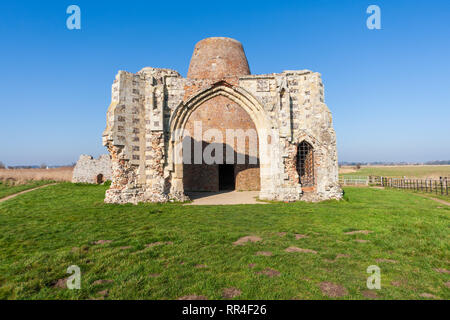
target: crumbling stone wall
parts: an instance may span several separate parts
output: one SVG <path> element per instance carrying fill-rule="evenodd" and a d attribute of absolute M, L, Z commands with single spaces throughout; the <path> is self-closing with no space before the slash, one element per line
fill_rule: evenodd
<path fill-rule="evenodd" d="M 112 174 L 110 156 L 105 154 L 96 159 L 89 155 L 81 155 L 74 168 L 73 173 L 72 182 L 77 183 L 102 183 L 108 180 L 112 181 Z"/>
<path fill-rule="evenodd" d="M 329 199 L 340 199 L 343 195 L 338 183 L 338 165 L 336 145 L 336 136 L 332 124 L 332 118 L 331 113 L 324 102 L 324 87 L 319 73 L 305 70 L 285 71 L 281 74 L 253 75 L 240 77 L 239 86 L 252 93 L 264 107 L 273 122 L 277 124 L 279 135 L 278 147 L 282 160 L 277 172 L 279 185 L 269 194 L 264 195 L 263 198 L 290 201 L 300 200 L 317 201 Z M 301 191 L 301 180 L 297 184 L 298 176 L 296 165 L 297 147 L 303 140 L 308 142 L 314 147 L 314 157 L 315 187 Z"/>
<path fill-rule="evenodd" d="M 104 201 L 114 203 L 163 202 L 171 200 L 185 200 L 184 187 L 186 183 L 205 184 L 195 177 L 184 175 L 183 165 L 173 161 L 177 154 L 176 146 L 182 139 L 181 132 L 190 126 L 190 120 L 198 118 L 211 126 L 219 126 L 227 107 L 232 105 L 238 118 L 240 112 L 248 113 L 248 127 L 254 127 L 258 133 L 258 154 L 260 162 L 259 168 L 249 168 L 248 175 L 240 177 L 244 189 L 254 185 L 252 179 L 259 174 L 260 198 L 283 201 L 341 199 L 342 193 L 338 183 L 338 171 L 336 141 L 331 114 L 324 101 L 324 87 L 319 73 L 306 70 L 285 71 L 281 73 L 251 75 L 242 45 L 238 41 L 227 38 L 209 38 L 199 42 L 195 47 L 187 79 L 171 69 L 145 68 L 135 74 L 123 71 L 118 73 L 112 87 L 112 101 L 107 113 L 107 124 L 102 141 L 112 156 L 113 181 Z M 313 147 L 315 184 L 303 189 L 297 166 L 298 145 L 305 140 Z M 202 106 L 213 109 L 217 116 L 212 120 L 207 111 L 202 119 Z M 232 126 L 226 120 L 220 130 Z M 267 138 L 263 132 L 271 132 Z M 213 173 L 209 178 L 214 181 Z"/>

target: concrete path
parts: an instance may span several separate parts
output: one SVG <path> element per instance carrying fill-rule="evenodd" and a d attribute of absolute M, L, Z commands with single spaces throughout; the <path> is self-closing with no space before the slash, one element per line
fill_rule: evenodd
<path fill-rule="evenodd" d="M 53 184 L 48 184 L 41 186 L 30 189 L 25 190 L 11 195 L 5 197 L 0 199 L 0 203 L 6 201 L 15 197 L 19 195 L 33 191 L 39 189 L 49 186 L 57 184 L 58 183 L 51 183 Z"/>
<path fill-rule="evenodd" d="M 259 194 L 259 191 L 224 191 L 220 192 L 187 192 L 187 194 L 193 202 L 184 205 L 223 205 L 246 204 L 268 204 L 265 202 L 261 202 L 256 200 Z"/>

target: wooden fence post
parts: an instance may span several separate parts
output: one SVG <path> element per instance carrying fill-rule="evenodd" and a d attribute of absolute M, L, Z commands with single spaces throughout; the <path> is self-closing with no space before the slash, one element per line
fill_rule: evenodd
<path fill-rule="evenodd" d="M 445 177 L 445 180 L 446 184 L 445 182 L 446 186 L 446 194 L 448 197 L 448 179 L 449 178 Z"/>

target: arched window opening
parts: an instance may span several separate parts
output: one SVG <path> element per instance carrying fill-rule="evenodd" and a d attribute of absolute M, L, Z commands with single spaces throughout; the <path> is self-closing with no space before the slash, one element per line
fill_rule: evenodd
<path fill-rule="evenodd" d="M 298 148 L 297 165 L 297 171 L 300 178 L 300 182 L 302 186 L 314 186 L 315 181 L 314 176 L 314 153 L 312 145 L 305 141 L 304 141 L 299 144 Z"/>

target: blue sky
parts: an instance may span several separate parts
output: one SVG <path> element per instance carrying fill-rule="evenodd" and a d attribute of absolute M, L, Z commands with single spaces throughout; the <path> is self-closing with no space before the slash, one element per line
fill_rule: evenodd
<path fill-rule="evenodd" d="M 321 73 L 324 82 L 326 102 L 333 114 L 340 161 L 420 161 L 450 159 L 450 1 L 415 1 L 411 0 L 379 1 L 322 0 L 308 1 L 110 1 L 18 1 L 0 2 L 1 71 L 0 134 L 1 139 L 0 160 L 8 165 L 27 164 L 67 164 L 76 161 L 81 152 L 96 156 L 106 152 L 100 140 L 105 124 L 106 111 L 110 101 L 110 87 L 118 70 L 136 72 L 145 66 L 173 68 L 185 76 L 195 43 L 205 37 L 224 36 L 235 38 L 243 43 L 252 73 L 269 73 L 295 69 L 310 69 Z M 371 4 L 380 5 L 382 30 L 368 30 L 366 26 L 366 8 Z M 66 25 L 66 7 L 76 3 L 81 9 L 81 30 L 67 30 Z"/>

